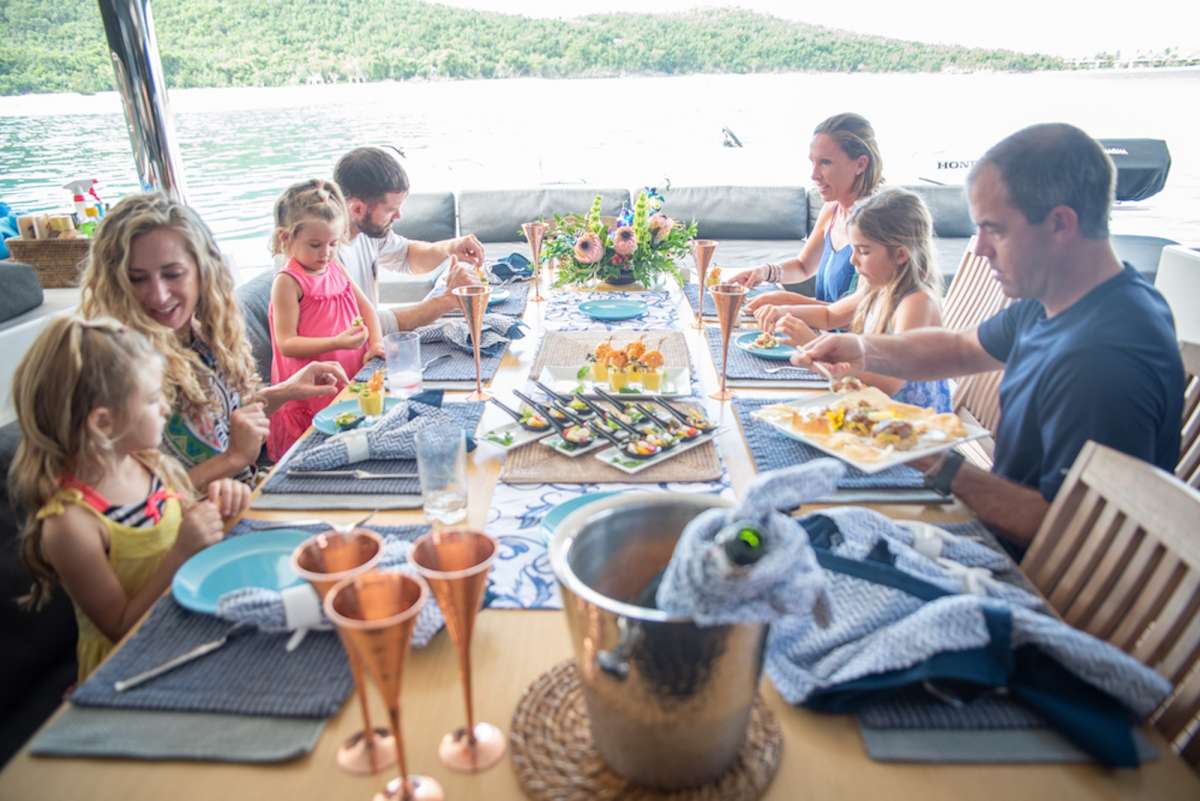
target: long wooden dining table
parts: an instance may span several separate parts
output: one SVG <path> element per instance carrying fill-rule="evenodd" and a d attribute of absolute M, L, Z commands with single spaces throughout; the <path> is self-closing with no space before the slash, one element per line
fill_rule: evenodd
<path fill-rule="evenodd" d="M 1058 801 L 1081 799 L 1199 799 L 1200 779 L 1151 729 L 1145 732 L 1160 756 L 1136 770 L 1109 770 L 1090 763 L 996 764 L 877 763 L 866 755 L 854 717 L 816 713 L 791 706 L 764 679 L 761 692 L 782 726 L 784 745 L 779 771 L 764 798 L 773 800 L 870 798 L 959 801 L 967 799 L 1051 799 Z M 86 798 L 106 801 L 232 799 L 368 799 L 381 788 L 389 773 L 357 778 L 334 767 L 338 745 L 362 724 L 357 704 L 347 703 L 328 723 L 312 753 L 283 765 L 33 757 L 27 744 L 0 773 L 0 801 Z M 428 647 L 410 652 L 405 668 L 402 697 L 404 734 L 410 769 L 438 779 L 449 801 L 525 799 L 510 759 L 475 776 L 455 773 L 440 764 L 435 753 L 442 734 L 462 724 L 463 710 L 457 658 L 450 638 L 438 635 Z M 541 674 L 572 655 L 562 611 L 485 609 L 479 616 L 472 643 L 476 716 L 507 730 L 520 696 Z M 489 390 L 505 399 L 526 383 L 543 327 L 545 304 L 529 303 L 525 316 L 531 335 L 512 344 Z M 709 412 L 724 424 L 717 443 L 736 495 L 754 478 L 755 466 L 729 403 L 708 402 Z M 494 448 L 480 447 L 469 458 L 469 522 L 476 527 L 485 524 L 503 458 Z M 687 301 L 680 296 L 679 328 L 684 331 L 704 394 L 716 387 L 718 377 Z M 956 502 L 948 505 L 870 505 L 893 518 L 949 523 L 971 520 L 970 511 Z M 247 517 L 281 521 L 319 516 L 334 522 L 349 522 L 361 516 L 360 512 L 304 509 L 248 512 Z M 374 520 L 381 525 L 424 523 L 421 510 L 381 512 Z M 805 390 L 757 388 L 735 390 L 740 396 L 783 398 L 801 395 Z M 507 422 L 497 409 L 487 408 L 479 431 Z M 378 694 L 372 692 L 375 721 L 386 720 Z M 453 392 L 446 400 L 460 399 L 463 393 Z"/>

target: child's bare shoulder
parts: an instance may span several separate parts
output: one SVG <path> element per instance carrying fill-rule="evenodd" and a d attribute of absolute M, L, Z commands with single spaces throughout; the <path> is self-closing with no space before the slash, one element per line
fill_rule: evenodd
<path fill-rule="evenodd" d="M 58 559 L 85 552 L 105 552 L 107 545 L 107 532 L 103 523 L 96 514 L 74 504 L 65 504 L 63 513 L 45 518 L 42 523 L 41 546 L 45 558 L 53 565 Z"/>

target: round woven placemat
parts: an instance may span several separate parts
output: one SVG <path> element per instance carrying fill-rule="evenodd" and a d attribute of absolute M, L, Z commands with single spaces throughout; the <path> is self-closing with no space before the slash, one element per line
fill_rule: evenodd
<path fill-rule="evenodd" d="M 510 749 L 517 776 L 526 794 L 536 801 L 752 801 L 761 797 L 776 774 L 783 748 L 782 732 L 775 717 L 760 696 L 754 705 L 746 741 L 733 766 L 714 783 L 686 790 L 662 791 L 631 784 L 611 771 L 593 746 L 581 684 L 574 661 L 568 659 L 540 676 L 527 690 L 518 703 L 510 729 Z"/>

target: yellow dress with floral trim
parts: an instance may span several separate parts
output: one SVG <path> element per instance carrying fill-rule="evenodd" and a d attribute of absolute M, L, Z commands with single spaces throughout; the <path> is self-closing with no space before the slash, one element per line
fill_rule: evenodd
<path fill-rule="evenodd" d="M 67 487 L 59 490 L 39 511 L 37 516 L 39 520 L 63 514 L 67 504 L 79 506 L 95 514 L 105 524 L 109 535 L 108 562 L 127 597 L 134 595 L 148 580 L 158 568 L 165 553 L 174 545 L 182 517 L 181 503 L 175 495 L 169 494 L 163 504 L 160 519 L 152 526 L 136 528 L 117 523 L 107 517 L 77 487 Z M 106 657 L 115 645 L 95 625 L 76 604 L 75 611 L 79 634 L 77 644 L 78 681 L 82 682 Z"/>

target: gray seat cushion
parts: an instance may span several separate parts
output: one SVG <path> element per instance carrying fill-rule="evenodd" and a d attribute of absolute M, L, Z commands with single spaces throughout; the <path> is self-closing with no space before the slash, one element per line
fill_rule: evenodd
<path fill-rule="evenodd" d="M 581 187 L 547 189 L 462 191 L 459 196 L 459 230 L 463 233 L 473 233 L 483 242 L 511 242 L 518 238 L 521 224 L 538 219 L 551 220 L 555 214 L 584 214 L 589 210 L 597 193 L 602 196 L 602 215 L 616 216 L 623 205 L 631 200 L 627 189 L 600 189 Z"/>
<path fill-rule="evenodd" d="M 0 295 L 0 324 L 40 306 L 44 300 L 43 290 L 33 268 L 25 264 L 13 261 L 0 261 L 0 285 L 4 288 Z"/>
<path fill-rule="evenodd" d="M 674 187 L 667 194 L 665 211 L 673 218 L 682 221 L 696 220 L 699 224 L 698 236 L 709 239 L 726 240 L 779 240 L 802 239 L 808 235 L 807 190 L 802 187 L 705 186 L 701 187 Z"/>
<path fill-rule="evenodd" d="M 243 313 L 247 335 L 259 374 L 265 384 L 269 384 L 271 377 L 272 347 L 268 317 L 271 291 L 275 270 L 269 270 L 236 288 L 236 294 Z"/>
<path fill-rule="evenodd" d="M 921 196 L 930 210 L 933 220 L 935 236 L 950 238 L 968 238 L 975 233 L 975 227 L 970 217 L 964 188 L 960 186 L 939 186 L 918 184 L 899 186 Z M 809 227 L 811 231 L 824 204 L 817 189 L 809 189 Z"/>
<path fill-rule="evenodd" d="M 456 216 L 454 195 L 450 191 L 438 193 L 418 193 L 410 194 L 402 206 L 400 219 L 393 224 L 393 230 L 404 237 L 420 241 L 435 242 L 456 237 Z"/>

